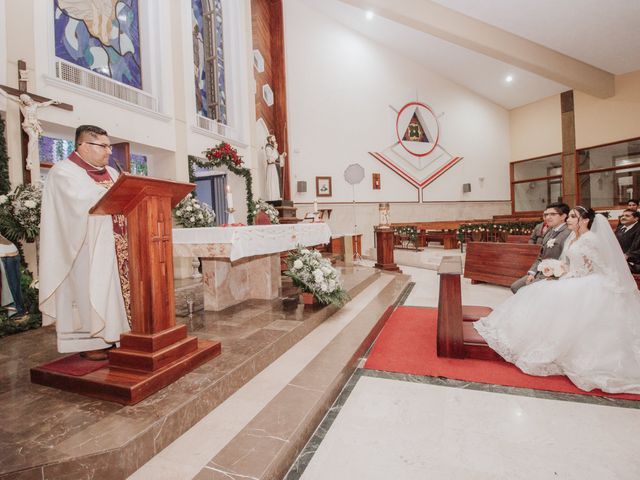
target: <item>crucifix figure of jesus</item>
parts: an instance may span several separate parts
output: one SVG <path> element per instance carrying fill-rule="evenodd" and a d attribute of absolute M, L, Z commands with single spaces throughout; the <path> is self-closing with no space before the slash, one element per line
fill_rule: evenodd
<path fill-rule="evenodd" d="M 28 94 L 23 93 L 18 96 L 7 94 L 4 90 L 0 88 L 0 92 L 8 99 L 17 102 L 23 117 L 22 128 L 28 137 L 28 144 L 26 160 L 26 169 L 31 171 L 34 162 L 39 162 L 38 142 L 40 136 L 43 132 L 42 127 L 38 119 L 38 109 L 47 107 L 51 105 L 57 105 L 61 103 L 55 100 L 51 100 L 44 102 L 35 102 Z"/>
<path fill-rule="evenodd" d="M 39 167 L 39 137 L 43 132 L 42 127 L 38 118 L 38 110 L 52 105 L 69 111 L 73 110 L 73 106 L 40 96 L 27 91 L 27 70 L 26 63 L 22 60 L 18 60 L 19 80 L 19 88 L 17 89 L 0 84 L 0 92 L 8 99 L 17 103 L 21 113 L 21 124 L 23 132 L 22 153 L 25 171 L 25 181 L 31 181 L 30 171 L 35 165 Z"/>

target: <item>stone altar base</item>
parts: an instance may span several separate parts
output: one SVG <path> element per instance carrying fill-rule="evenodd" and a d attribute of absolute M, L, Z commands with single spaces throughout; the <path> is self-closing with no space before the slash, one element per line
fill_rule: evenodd
<path fill-rule="evenodd" d="M 281 286 L 280 259 L 280 254 L 272 254 L 245 258 L 232 262 L 227 258 L 202 258 L 202 270 L 204 287 L 204 309 L 210 311 L 219 311 L 250 299 L 272 300 L 278 297 Z"/>
<path fill-rule="evenodd" d="M 251 300 L 218 312 L 203 312 L 191 318 L 177 318 L 178 324 L 187 324 L 190 334 L 204 340 L 219 340 L 225 345 L 221 355 L 194 370 L 167 387 L 133 406 L 124 406 L 33 384 L 29 380 L 29 368 L 62 356 L 56 352 L 55 330 L 52 326 L 30 331 L 0 339 L 0 435 L 0 479 L 124 479 L 162 450 L 335 312 L 334 306 L 321 308 L 292 304 L 287 308 L 282 301 Z M 379 278 L 380 272 L 364 267 L 353 267 L 342 271 L 345 287 L 353 297 Z"/>

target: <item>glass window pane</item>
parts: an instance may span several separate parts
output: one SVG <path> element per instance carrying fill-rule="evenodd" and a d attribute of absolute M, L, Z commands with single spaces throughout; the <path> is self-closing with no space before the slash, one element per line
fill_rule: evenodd
<path fill-rule="evenodd" d="M 514 181 L 523 180 L 533 178 L 537 178 L 562 174 L 561 161 L 561 154 L 536 159 L 514 163 Z"/>
<path fill-rule="evenodd" d="M 544 210 L 547 205 L 554 202 L 562 201 L 562 183 L 560 179 L 539 180 L 541 181 L 518 183 L 514 184 L 515 212 L 537 211 Z"/>
<path fill-rule="evenodd" d="M 582 204 L 593 208 L 600 207 L 614 207 L 619 208 L 625 206 L 628 200 L 632 198 L 637 198 L 640 193 L 640 167 L 625 169 L 614 171 L 597 172 L 589 174 L 581 174 L 579 177 L 580 196 Z"/>
<path fill-rule="evenodd" d="M 640 138 L 635 140 L 627 141 L 611 145 L 581 150 L 577 152 L 578 160 L 578 171 L 593 170 L 593 169 L 606 168 L 633 163 L 640 163 Z"/>

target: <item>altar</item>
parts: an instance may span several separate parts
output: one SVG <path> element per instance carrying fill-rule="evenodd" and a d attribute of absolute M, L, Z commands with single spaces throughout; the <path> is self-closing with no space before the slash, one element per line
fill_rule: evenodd
<path fill-rule="evenodd" d="M 218 311 L 249 299 L 261 299 L 270 300 L 278 297 L 281 285 L 280 260 L 280 253 L 294 249 L 299 245 L 312 246 L 330 243 L 331 231 L 326 223 L 300 223 L 296 224 L 250 226 L 236 227 L 181 228 L 173 229 L 173 255 L 179 257 L 201 257 L 204 289 L 204 310 Z"/>

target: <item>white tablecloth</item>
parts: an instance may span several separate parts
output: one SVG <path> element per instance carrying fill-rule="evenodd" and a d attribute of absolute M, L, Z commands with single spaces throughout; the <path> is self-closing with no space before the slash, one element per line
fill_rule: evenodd
<path fill-rule="evenodd" d="M 310 246 L 329 243 L 331 236 L 331 231 L 326 223 L 300 223 L 296 224 L 235 227 L 185 228 L 173 229 L 173 242 L 175 246 L 186 245 L 206 245 L 210 247 L 219 246 L 219 249 L 210 249 L 212 256 L 228 257 L 232 261 L 247 257 L 277 253 L 294 249 L 298 245 Z M 184 251 L 178 248 L 173 250 Z"/>

